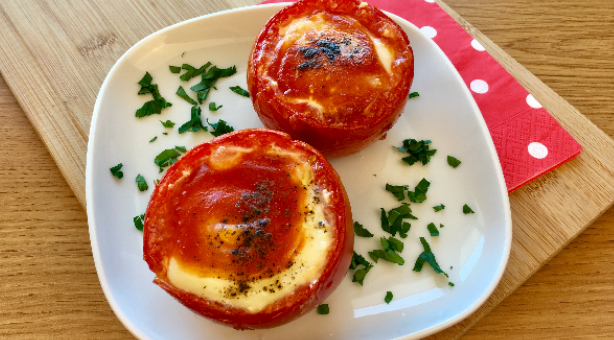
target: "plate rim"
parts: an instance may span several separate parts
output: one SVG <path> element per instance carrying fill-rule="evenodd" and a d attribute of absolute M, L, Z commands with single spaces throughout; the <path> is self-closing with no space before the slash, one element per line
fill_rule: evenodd
<path fill-rule="evenodd" d="M 292 2 L 279 2 L 267 4 L 259 4 L 230 9 L 204 15 L 185 20 L 153 32 L 130 47 L 114 64 L 107 74 L 98 92 L 91 120 L 87 152 L 85 177 L 86 181 L 86 210 L 88 217 L 88 228 L 96 272 L 104 295 L 111 308 L 121 323 L 131 334 L 140 339 L 151 339 L 123 312 L 111 291 L 101 261 L 101 256 L 97 238 L 93 204 L 94 199 L 93 188 L 93 150 L 96 137 L 96 131 L 101 103 L 99 95 L 107 89 L 111 76 L 116 73 L 119 66 L 133 51 L 148 41 L 178 27 L 195 21 L 229 13 L 249 11 L 258 8 L 276 8 L 280 10 Z M 512 225 L 510 204 L 502 169 L 498 155 L 489 131 L 473 96 L 470 92 L 465 82 L 447 56 L 432 39 L 427 38 L 429 44 L 433 46 L 437 53 L 443 56 L 452 67 L 454 76 L 463 85 L 462 90 L 469 99 L 469 104 L 476 111 L 480 113 L 478 124 L 482 132 L 490 137 L 486 142 L 487 147 L 494 158 L 499 189 L 503 193 L 502 202 L 504 207 L 505 233 L 505 241 L 501 263 L 491 282 L 481 295 L 472 305 L 461 312 L 438 324 L 425 329 L 396 338 L 406 340 L 424 337 L 445 329 L 465 319 L 486 302 L 498 285 L 506 269 L 511 250 L 512 236 Z M 419 31 L 419 28 L 407 20 L 387 11 L 382 11 L 396 22 L 403 22 Z"/>

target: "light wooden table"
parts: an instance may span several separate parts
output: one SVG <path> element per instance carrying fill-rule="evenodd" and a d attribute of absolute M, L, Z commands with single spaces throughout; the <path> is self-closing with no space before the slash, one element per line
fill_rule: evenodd
<path fill-rule="evenodd" d="M 2 78 L 0 80 L 0 339 L 131 339 L 130 335 L 115 317 L 101 291 L 93 263 L 85 214 Z M 450 6 L 612 137 L 614 137 L 614 0 L 562 0 L 545 3 L 525 0 L 446 0 Z M 546 339 L 566 337 L 589 338 L 614 338 L 614 209 L 610 209 L 580 236 L 549 262 L 535 275 L 467 333 L 463 339 Z"/>

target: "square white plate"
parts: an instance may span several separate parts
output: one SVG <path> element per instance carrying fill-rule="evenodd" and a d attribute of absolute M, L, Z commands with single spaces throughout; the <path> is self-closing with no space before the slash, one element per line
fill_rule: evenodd
<path fill-rule="evenodd" d="M 495 288 L 505 268 L 511 246 L 511 218 L 505 182 L 494 146 L 480 112 L 467 88 L 455 69 L 437 45 L 406 20 L 390 15 L 407 33 L 415 54 L 415 78 L 412 89 L 421 95 L 409 100 L 402 116 L 385 139 L 354 155 L 332 161 L 348 191 L 354 218 L 376 235 L 372 238 L 356 237 L 355 250 L 367 258 L 367 251 L 380 248 L 379 237 L 385 235 L 379 224 L 379 207 L 389 210 L 401 204 L 384 188 L 386 183 L 414 187 L 423 177 L 431 182 L 426 202 L 410 206 L 419 220 L 413 221 L 401 255 L 407 262 L 402 266 L 380 260 L 368 274 L 362 286 L 351 282 L 352 272 L 328 299 L 330 314 L 322 317 L 314 311 L 289 324 L 271 330 L 239 331 L 218 325 L 191 312 L 152 283 L 154 276 L 142 258 L 142 234 L 133 227 L 132 217 L 144 213 L 153 186 L 151 181 L 162 177 L 153 160 L 164 149 L 182 145 L 189 148 L 213 138 L 208 132 L 178 134 L 177 128 L 190 119 L 190 104 L 174 94 L 180 84 L 195 99 L 190 88 L 198 79 L 185 83 L 169 70 L 169 65 L 181 66 L 184 62 L 199 67 L 209 61 L 222 69 L 236 64 L 237 75 L 219 80 L 203 106 L 203 117 L 215 122 L 222 118 L 236 129 L 262 127 L 249 99 L 231 92 L 228 87 L 238 85 L 246 89 L 246 65 L 251 46 L 264 23 L 284 5 L 276 4 L 251 7 L 218 13 L 180 23 L 150 35 L 127 51 L 109 73 L 100 91 L 94 112 L 89 141 L 86 176 L 87 207 L 93 254 L 101 285 L 112 308 L 126 327 L 141 339 L 412 339 L 430 334 L 456 323 L 479 307 Z M 148 70 L 161 93 L 173 106 L 160 114 L 138 119 L 133 115 L 151 95 L 138 96 L 138 82 Z M 400 160 L 404 155 L 392 148 L 408 138 L 430 139 L 437 152 L 428 165 L 417 164 L 409 166 Z M 441 266 L 450 276 L 449 280 L 435 273 L 427 264 L 420 273 L 411 271 L 415 260 L 422 250 L 418 237 L 426 237 Z M 133 180 L 140 172 L 151 186 L 147 192 L 139 192 Z M 123 162 L 124 179 L 119 180 L 111 176 L 109 168 Z M 426 227 L 431 222 L 444 225 L 438 237 L 430 237 Z M 456 170 L 447 164 L 446 155 L 452 155 L 463 162 Z M 164 128 L 159 121 L 169 119 L 178 124 L 172 129 Z M 207 105 L 211 100 L 224 107 L 211 113 Z M 383 302 L 387 291 L 392 291 L 395 299 L 389 304 Z M 476 213 L 465 215 L 461 209 L 467 203 Z M 447 207 L 436 214 L 433 207 L 441 203 Z M 148 143 L 156 135 L 158 140 Z"/>

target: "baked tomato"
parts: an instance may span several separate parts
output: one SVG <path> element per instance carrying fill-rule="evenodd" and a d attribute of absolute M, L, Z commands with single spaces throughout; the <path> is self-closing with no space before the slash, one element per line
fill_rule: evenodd
<path fill-rule="evenodd" d="M 263 28 L 254 43 L 248 63 L 247 82 L 255 110 L 266 127 L 288 133 L 295 139 L 304 141 L 317 148 L 327 157 L 341 157 L 355 153 L 365 148 L 377 140 L 383 138 L 402 113 L 414 76 L 413 52 L 405 32 L 392 20 L 378 9 L 356 0 L 302 0 L 286 7 L 270 19 Z"/>
<path fill-rule="evenodd" d="M 309 311 L 324 300 L 341 281 L 348 270 L 352 255 L 353 235 L 351 212 L 347 195 L 338 175 L 329 163 L 316 149 L 281 132 L 262 129 L 248 129 L 227 134 L 195 147 L 169 168 L 155 189 L 147 208 L 144 227 L 144 259 L 156 276 L 154 282 L 190 309 L 214 321 L 241 329 L 270 328 L 286 323 Z"/>

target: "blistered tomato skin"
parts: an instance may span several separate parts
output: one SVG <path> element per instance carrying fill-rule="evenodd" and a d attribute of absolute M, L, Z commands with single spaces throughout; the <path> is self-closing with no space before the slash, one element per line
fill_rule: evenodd
<path fill-rule="evenodd" d="M 146 211 L 144 231 L 144 259 L 156 276 L 154 282 L 190 309 L 216 322 L 240 329 L 272 328 L 287 323 L 306 313 L 322 302 L 339 285 L 346 273 L 352 256 L 353 240 L 352 217 L 347 195 L 338 175 L 322 154 L 312 147 L 281 132 L 262 129 L 248 129 L 227 134 L 195 147 L 169 168 L 155 189 Z M 327 245 L 313 263 L 305 256 L 322 244 Z M 194 287 L 190 280 L 179 279 L 187 275 L 204 284 Z"/>
<path fill-rule="evenodd" d="M 414 76 L 413 52 L 405 32 L 393 21 L 378 9 L 356 0 L 303 0 L 286 7 L 270 19 L 262 29 L 253 46 L 248 63 L 247 82 L 255 110 L 266 127 L 289 133 L 295 139 L 302 140 L 315 147 L 328 158 L 343 157 L 360 151 L 379 139 L 383 139 L 402 113 Z"/>

